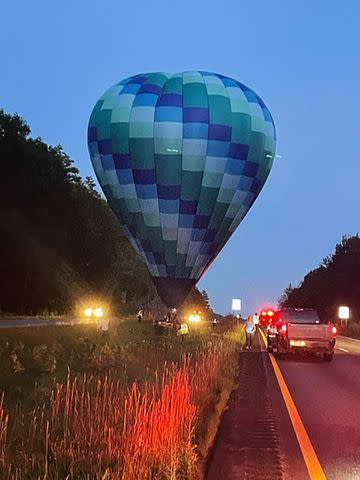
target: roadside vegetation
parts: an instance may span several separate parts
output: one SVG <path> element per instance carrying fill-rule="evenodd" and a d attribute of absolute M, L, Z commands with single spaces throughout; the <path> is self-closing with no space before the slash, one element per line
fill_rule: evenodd
<path fill-rule="evenodd" d="M 337 244 L 333 253 L 323 259 L 319 267 L 313 270 L 306 275 L 298 287 L 292 287 L 291 283 L 285 290 L 279 301 L 282 307 L 311 307 L 316 309 L 323 321 L 334 322 L 338 320 L 337 315 L 339 305 L 346 305 L 350 307 L 351 315 L 349 326 L 343 333 L 352 336 L 360 338 L 360 284 L 359 280 L 360 262 L 360 238 L 358 234 L 353 236 L 344 236 L 341 241 Z"/>
<path fill-rule="evenodd" d="M 154 287 L 146 267 L 125 236 L 117 219 L 97 190 L 92 177 L 82 179 L 72 160 L 63 150 L 61 146 L 49 146 L 39 138 L 32 138 L 30 127 L 20 116 L 7 114 L 0 109 L 0 163 L 1 167 L 0 186 L 0 270 L 2 274 L 0 280 L 0 315 L 60 315 L 74 312 L 82 300 L 95 297 L 111 307 L 112 311 L 122 314 L 136 311 L 141 304 L 154 308 L 163 307 Z M 195 304 L 209 311 L 209 304 L 206 292 L 201 293 L 194 287 L 185 305 Z"/>
<path fill-rule="evenodd" d="M 358 339 L 360 339 L 360 322 L 358 321 L 351 321 L 349 324 L 341 333 L 346 336 Z"/>
<path fill-rule="evenodd" d="M 73 162 L 60 146 L 51 147 L 38 138 L 32 138 L 30 128 L 20 116 L 7 114 L 0 109 L 0 162 L 1 166 L 0 187 L 0 248 L 2 253 L 0 259 L 0 310 L 7 313 L 38 315 L 43 314 L 61 314 L 70 310 L 79 298 L 92 292 L 112 302 L 114 307 L 138 302 L 154 295 L 154 289 L 146 267 L 130 245 L 113 213 L 95 189 L 94 181 L 89 177 L 83 180 Z"/>
<path fill-rule="evenodd" d="M 206 454 L 214 432 L 209 432 L 209 428 L 214 428 L 228 395 L 233 388 L 237 372 L 237 355 L 243 340 L 241 326 L 215 331 L 208 325 L 192 331 L 183 341 L 172 330 L 157 336 L 150 322 L 139 323 L 128 319 L 112 325 L 109 339 L 103 337 L 92 324 L 67 327 L 42 327 L 2 331 L 0 343 L 0 391 L 6 392 L 5 397 L 0 393 L 0 478 L 10 480 L 30 478 L 53 479 L 195 479 L 201 477 L 201 461 Z"/>
<path fill-rule="evenodd" d="M 178 313 L 179 317 L 187 316 L 193 307 L 201 308 L 203 323 L 182 338 L 172 329 L 157 334 L 150 321 L 140 323 L 123 315 L 136 312 L 140 305 L 154 320 L 164 308 L 157 296 L 146 267 L 132 248 L 115 217 L 95 188 L 92 178 L 83 180 L 73 162 L 60 146 L 53 147 L 30 135 L 30 128 L 19 115 L 10 115 L 0 110 L 0 158 L 2 174 L 0 178 L 0 271 L 0 316 L 43 316 L 74 315 L 84 299 L 100 299 L 114 318 L 116 313 L 121 314 L 121 320 L 112 322 L 109 335 L 99 333 L 94 325 L 58 326 L 0 330 L 0 478 L 6 480 L 39 479 L 45 480 L 192 479 L 201 477 L 201 466 L 215 434 L 219 418 L 234 384 L 237 372 L 237 354 L 243 340 L 241 327 L 232 324 L 233 318 L 222 319 L 221 324 L 211 328 L 212 312 L 207 294 L 194 288 Z"/>

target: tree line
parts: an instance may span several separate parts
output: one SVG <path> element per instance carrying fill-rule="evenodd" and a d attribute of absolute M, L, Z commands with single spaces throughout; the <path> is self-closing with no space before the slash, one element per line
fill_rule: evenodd
<path fill-rule="evenodd" d="M 125 236 L 117 220 L 105 201 L 96 190 L 94 181 L 89 177 L 83 180 L 73 162 L 60 146 L 49 146 L 39 138 L 32 138 L 29 125 L 18 115 L 10 115 L 0 109 L 0 161 L 1 165 L 0 188 L 0 307 L 3 312 L 26 314 L 55 313 L 61 314 L 70 310 L 82 296 L 93 294 L 117 304 L 140 303 L 143 299 L 156 295 L 146 267 L 135 252 Z"/>
<path fill-rule="evenodd" d="M 304 278 L 300 285 L 293 288 L 291 284 L 287 287 L 279 300 L 280 306 L 285 307 L 311 307 L 317 310 L 321 318 L 325 321 L 334 321 L 337 317 L 337 313 L 339 305 L 346 305 L 350 307 L 353 321 L 360 321 L 360 282 L 359 278 L 360 266 L 360 238 L 358 234 L 351 236 L 343 236 L 342 240 L 337 244 L 333 253 L 323 259 L 319 267 L 309 272 Z"/>

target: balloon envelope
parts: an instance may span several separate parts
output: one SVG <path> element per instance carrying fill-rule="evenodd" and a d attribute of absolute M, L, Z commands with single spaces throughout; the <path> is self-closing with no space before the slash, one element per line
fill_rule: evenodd
<path fill-rule="evenodd" d="M 114 85 L 97 101 L 90 118 L 88 132 L 88 146 L 95 172 L 110 205 L 135 249 L 141 254 L 147 265 L 160 295 L 167 305 L 178 306 L 218 254 L 246 214 L 262 188 L 269 173 L 275 154 L 275 127 L 270 112 L 256 93 L 236 80 L 210 72 L 187 72 L 171 75 L 166 73 L 156 72 L 136 75 Z"/>

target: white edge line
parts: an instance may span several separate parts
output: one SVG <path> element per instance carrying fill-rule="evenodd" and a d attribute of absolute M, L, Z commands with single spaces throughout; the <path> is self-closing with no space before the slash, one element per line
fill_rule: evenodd
<path fill-rule="evenodd" d="M 360 340 L 358 339 L 353 338 L 340 335 L 338 335 L 337 338 L 341 339 L 348 340 L 358 343 L 360 343 Z"/>

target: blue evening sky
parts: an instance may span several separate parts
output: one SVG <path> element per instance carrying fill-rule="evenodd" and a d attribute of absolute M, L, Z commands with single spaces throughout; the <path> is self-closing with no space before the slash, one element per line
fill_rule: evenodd
<path fill-rule="evenodd" d="M 96 99 L 112 84 L 132 74 L 156 70 L 172 72 L 195 69 L 215 71 L 235 78 L 253 88 L 263 99 L 273 114 L 278 134 L 277 158 L 263 191 L 243 222 L 198 285 L 208 291 L 213 307 L 224 314 L 231 310 L 231 297 L 242 298 L 245 313 L 275 302 L 289 282 L 296 284 L 330 252 L 342 235 L 359 232 L 359 204 L 360 78 L 359 31 L 360 3 L 355 0 L 254 1 L 228 0 L 217 2 L 200 0 L 166 1 L 122 1 L 64 0 L 60 2 L 19 0 L 2 2 L 0 44 L 0 108 L 21 114 L 30 124 L 34 136 L 40 136 L 50 144 L 61 144 L 75 161 L 83 176 L 94 175 L 87 152 L 86 131 L 88 118 Z"/>

